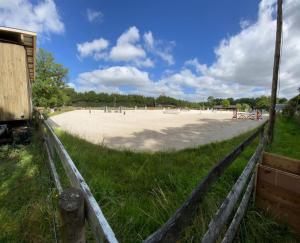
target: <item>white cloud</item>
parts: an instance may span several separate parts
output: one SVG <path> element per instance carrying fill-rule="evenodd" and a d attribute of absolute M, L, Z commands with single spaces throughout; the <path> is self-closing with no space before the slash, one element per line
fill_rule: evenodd
<path fill-rule="evenodd" d="M 259 7 L 258 20 L 254 23 L 242 28 L 241 32 L 229 38 L 222 40 L 220 44 L 215 51 L 217 59 L 205 72 L 205 75 L 221 80 L 229 84 L 234 83 L 251 87 L 252 89 L 259 88 L 267 90 L 269 95 L 271 85 L 274 54 L 275 37 L 276 29 L 276 4 L 276 0 L 261 0 Z M 283 11 L 283 37 L 282 56 L 280 74 L 280 95 L 284 95 L 290 97 L 296 94 L 299 83 L 299 76 L 300 56 L 295 54 L 300 52 L 300 24 L 299 26 L 300 16 L 300 0 L 288 0 L 284 2 Z M 253 94 L 251 93 L 244 93 L 243 96 L 250 96 Z"/>
<path fill-rule="evenodd" d="M 136 43 L 140 40 L 139 30 L 134 26 L 132 27 L 131 27 L 120 36 L 117 41 L 117 45 L 113 47 L 110 53 L 110 59 L 113 61 L 135 61 L 140 59 L 140 60 L 146 57 L 146 53 L 145 52 L 141 46 Z"/>
<path fill-rule="evenodd" d="M 274 53 L 276 26 L 276 1 L 262 0 L 259 5 L 258 20 L 250 22 L 244 19 L 239 33 L 224 39 L 220 43 L 215 49 L 216 59 L 211 65 L 199 62 L 197 58 L 187 60 L 179 71 L 169 70 L 163 73 L 162 78 L 152 81 L 149 74 L 131 66 L 122 67 L 118 66 L 103 69 L 79 75 L 77 82 L 81 83 L 82 87 L 90 87 L 94 85 L 98 91 L 111 90 L 122 92 L 122 87 L 130 86 L 131 88 L 128 92 L 157 96 L 163 92 L 167 95 L 178 98 L 199 101 L 211 95 L 218 97 L 244 97 L 266 95 L 270 95 Z M 285 0 L 284 5 L 283 41 L 280 80 L 280 96 L 291 97 L 297 93 L 297 89 L 300 85 L 300 57 L 296 54 L 300 53 L 300 4 L 300 0 Z M 159 56 L 158 51 L 172 55 L 170 51 L 166 51 L 166 44 L 154 38 L 151 31 L 143 34 L 144 49 L 140 45 L 140 35 L 137 27 L 132 27 L 121 35 L 117 42 L 116 46 L 130 45 L 143 50 L 146 55 L 130 54 L 135 52 L 130 47 L 128 53 L 124 52 L 123 56 L 131 57 L 122 59 L 130 61 L 132 65 L 139 66 L 138 61 L 147 62 L 151 65 L 152 60 L 148 58 L 148 53 Z"/>
<path fill-rule="evenodd" d="M 122 33 L 117 40 L 115 45 L 109 50 L 105 52 L 94 50 L 97 45 L 102 43 L 95 43 L 96 40 L 90 42 L 86 42 L 81 44 L 77 44 L 77 48 L 79 53 L 79 57 L 93 56 L 96 61 L 101 59 L 108 62 L 110 61 L 116 63 L 124 63 L 128 65 L 139 67 L 154 67 L 155 65 L 154 60 L 156 60 L 155 57 L 159 57 L 170 65 L 174 63 L 174 59 L 171 53 L 175 43 L 159 40 L 154 40 L 153 36 L 151 32 L 144 33 L 144 41 L 142 46 L 140 33 L 137 27 L 133 26 Z M 100 50 L 102 50 L 108 47 L 104 46 L 106 47 Z M 97 40 L 103 39 L 103 38 Z"/>
<path fill-rule="evenodd" d="M 101 22 L 103 18 L 103 13 L 101 11 L 88 8 L 86 11 L 88 21 L 91 22 Z"/>
<path fill-rule="evenodd" d="M 149 49 L 153 49 L 154 47 L 154 40 L 153 35 L 151 31 L 147 32 L 144 34 L 144 40 L 146 45 Z"/>
<path fill-rule="evenodd" d="M 136 68 L 131 66 L 115 66 L 110 68 L 99 69 L 89 72 L 81 73 L 78 77 L 76 81 L 77 84 L 84 88 L 89 87 L 99 90 L 99 88 L 107 87 L 111 88 L 128 87 L 139 88 L 148 86 L 151 82 L 147 72 L 143 72 Z"/>
<path fill-rule="evenodd" d="M 90 42 L 78 43 L 77 46 L 77 51 L 79 52 L 79 56 L 82 57 L 84 57 L 93 56 L 97 61 L 105 56 L 105 53 L 101 52 L 104 50 L 109 46 L 109 42 L 106 40 L 102 38 L 98 39 L 94 39 L 94 40 Z"/>
<path fill-rule="evenodd" d="M 172 54 L 172 51 L 175 45 L 175 42 L 173 41 L 166 41 L 158 40 L 154 39 L 153 35 L 151 31 L 147 32 L 146 32 L 143 37 L 144 39 L 145 45 L 148 50 L 154 54 L 158 56 L 163 60 L 169 65 L 173 65 L 175 62 L 174 58 Z"/>
<path fill-rule="evenodd" d="M 51 33 L 57 33 L 55 34 L 63 33 L 65 29 L 63 23 L 59 14 L 56 6 L 53 0 L 45 0 L 39 1 L 35 4 L 33 4 L 27 0 L 0 0 L 0 25 L 4 26 L 9 27 L 19 28 L 49 35 Z"/>
<path fill-rule="evenodd" d="M 200 64 L 197 58 L 195 58 L 193 59 L 188 60 L 185 62 L 185 66 L 189 66 L 194 67 L 197 72 L 201 74 L 205 74 L 205 73 L 207 70 L 207 65 L 205 64 Z"/>

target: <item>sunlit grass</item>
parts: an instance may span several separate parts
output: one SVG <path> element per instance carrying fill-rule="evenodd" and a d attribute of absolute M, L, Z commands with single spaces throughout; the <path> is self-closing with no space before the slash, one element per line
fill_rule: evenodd
<path fill-rule="evenodd" d="M 137 153 L 129 151 L 116 151 L 100 145 L 94 145 L 84 140 L 61 131 L 56 131 L 82 174 L 90 186 L 92 191 L 118 238 L 122 242 L 139 242 L 160 227 L 168 219 L 190 194 L 200 180 L 204 178 L 212 167 L 216 163 L 247 137 L 250 132 L 226 141 L 175 152 Z M 242 153 L 213 187 L 195 215 L 193 222 L 183 233 L 181 237 L 181 242 L 199 242 L 206 230 L 210 220 L 236 180 L 254 151 L 258 141 L 256 141 Z M 238 242 L 295 242 L 287 227 L 276 223 L 268 216 L 256 208 L 252 201 L 237 237 Z M 286 122 L 280 118 L 277 125 L 275 141 L 271 151 L 276 151 L 277 140 L 281 141 L 280 136 L 287 136 L 285 143 L 290 145 L 290 150 L 295 151 L 297 146 L 296 139 L 300 141 L 299 127 L 290 134 L 281 130 L 290 127 L 296 128 L 293 121 Z M 298 138 L 288 138 L 292 136 L 298 136 Z M 297 156 L 297 152 L 293 153 Z"/>
<path fill-rule="evenodd" d="M 47 168 L 44 159 L 43 152 L 40 142 L 33 138 L 32 144 L 24 146 L 20 145 L 18 146 L 6 145 L 0 146 L 0 242 L 53 242 L 52 228 L 53 229 L 51 220 L 53 212 L 50 201 L 52 195 L 50 182 Z"/>

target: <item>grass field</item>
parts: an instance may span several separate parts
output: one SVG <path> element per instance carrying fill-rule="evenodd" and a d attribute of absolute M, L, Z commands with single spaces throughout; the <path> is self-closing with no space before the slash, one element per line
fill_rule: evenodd
<path fill-rule="evenodd" d="M 34 137 L 31 145 L 17 145 L 19 146 L 6 145 L 0 146 L 0 242 L 54 242 L 52 219 L 53 211 L 51 199 L 54 194 L 51 190 L 51 183 L 46 165 L 41 150 L 41 143 Z"/>
<path fill-rule="evenodd" d="M 82 174 L 90 186 L 104 213 L 116 234 L 117 238 L 122 242 L 139 242 L 161 226 L 184 201 L 201 179 L 205 176 L 215 163 L 221 159 L 250 134 L 248 133 L 226 141 L 207 145 L 192 149 L 187 149 L 176 152 L 134 153 L 130 151 L 120 151 L 112 150 L 102 146 L 92 144 L 69 134 L 58 131 L 59 136 Z M 211 218 L 238 177 L 257 145 L 257 140 L 253 145 L 246 149 L 219 180 L 208 194 L 205 201 L 201 205 L 193 223 L 181 236 L 181 242 L 199 242 L 206 229 Z M 296 242 L 287 227 L 276 223 L 257 209 L 251 203 L 236 240 L 243 242 Z M 299 148 L 300 134 L 299 125 L 293 120 L 287 120 L 282 118 L 277 121 L 274 145 L 269 150 L 300 159 Z M 283 144 L 286 149 L 282 150 Z"/>
<path fill-rule="evenodd" d="M 116 234 L 120 242 L 139 242 L 162 225 L 183 202 L 195 186 L 207 173 L 213 165 L 250 134 L 245 134 L 230 140 L 219 143 L 207 145 L 194 149 L 188 149 L 171 153 L 135 153 L 128 151 L 121 152 L 94 145 L 65 133 L 58 132 L 61 138 L 81 172 L 88 182 L 94 195 L 103 209 L 104 213 Z M 34 137 L 31 145 L 21 146 L 0 146 L 0 242 L 54 242 L 52 217 L 54 213 L 52 201 L 55 196 L 41 149 L 41 142 Z M 257 141 L 242 154 L 233 164 L 212 189 L 202 204 L 191 226 L 186 229 L 181 236 L 181 242 L 198 242 L 205 231 L 211 217 L 219 206 L 251 155 L 256 145 Z M 272 219 L 256 208 L 251 202 L 237 237 L 237 242 L 297 242 L 286 226 L 275 223 Z M 274 142 L 269 151 L 300 159 L 300 125 L 294 120 L 282 118 L 277 120 Z M 62 177 L 64 184 L 68 184 L 66 178 Z M 89 232 L 88 239 L 92 238 Z M 63 168 L 59 167 L 61 174 Z"/>

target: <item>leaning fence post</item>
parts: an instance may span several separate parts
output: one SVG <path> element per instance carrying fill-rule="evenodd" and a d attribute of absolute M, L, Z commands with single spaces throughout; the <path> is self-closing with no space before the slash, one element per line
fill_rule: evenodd
<path fill-rule="evenodd" d="M 85 221 L 84 208 L 84 198 L 82 193 L 80 189 L 74 188 L 68 188 L 62 192 L 59 198 L 59 209 L 61 220 L 61 228 L 62 242 L 67 243 L 85 243 L 85 236 L 84 225 Z"/>

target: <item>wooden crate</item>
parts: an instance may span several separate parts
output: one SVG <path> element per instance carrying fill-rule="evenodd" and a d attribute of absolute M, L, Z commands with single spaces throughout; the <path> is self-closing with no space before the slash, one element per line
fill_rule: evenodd
<path fill-rule="evenodd" d="M 300 233 L 300 160 L 297 160 L 282 156 L 265 152 L 263 155 L 262 162 L 257 166 L 256 177 L 255 202 L 258 207 L 270 213 L 280 222 L 289 224 L 296 232 Z"/>

